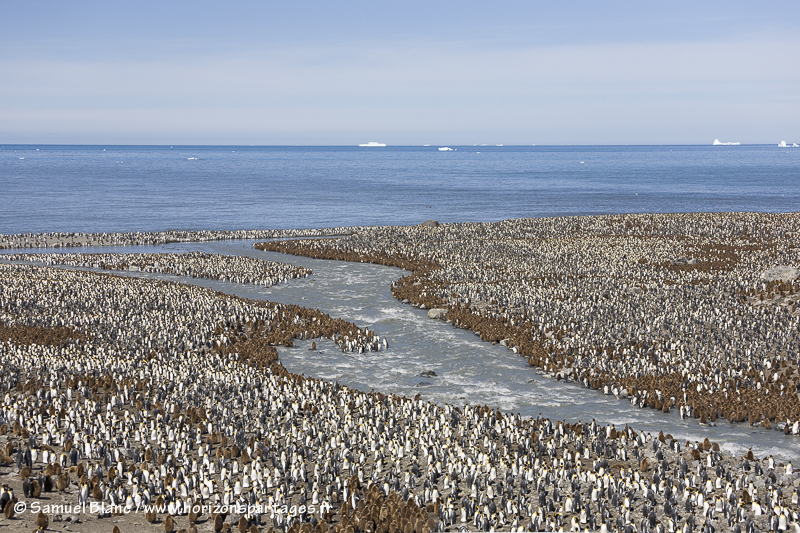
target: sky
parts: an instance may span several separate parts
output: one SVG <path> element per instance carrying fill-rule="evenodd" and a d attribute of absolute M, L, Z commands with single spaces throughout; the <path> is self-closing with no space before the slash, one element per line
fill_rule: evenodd
<path fill-rule="evenodd" d="M 438 2 L 194 1 L 81 2 L 4 0 L 0 6 L 0 143 L 109 144 L 349 145 L 372 141 L 396 145 L 441 144 L 710 144 L 715 139 L 752 143 L 800 142 L 800 2 L 656 2 L 582 1 Z"/>

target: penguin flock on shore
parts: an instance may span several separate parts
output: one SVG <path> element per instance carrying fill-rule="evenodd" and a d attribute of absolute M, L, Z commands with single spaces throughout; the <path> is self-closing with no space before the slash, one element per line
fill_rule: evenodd
<path fill-rule="evenodd" d="M 242 256 L 235 256 L 197 252 L 185 253 L 128 253 L 124 254 L 110 253 L 48 253 L 0 255 L 0 259 L 8 261 L 41 263 L 50 266 L 54 265 L 107 270 L 147 272 L 216 280 L 238 283 L 271 286 L 292 279 L 308 277 L 312 273 L 310 269 L 289 264 Z"/>
<path fill-rule="evenodd" d="M 729 213 L 695 213 L 518 219 L 499 222 L 368 228 L 342 238 L 259 242 L 255 248 L 320 258 L 371 262 L 399 267 L 413 272 L 392 285 L 393 295 L 420 308 L 442 308 L 440 315 L 457 327 L 470 328 L 484 340 L 504 344 L 550 376 L 631 400 L 632 405 L 668 411 L 677 409 L 683 417 L 694 417 L 704 424 L 715 424 L 721 419 L 776 429 L 788 434 L 800 434 L 800 373 L 798 367 L 800 348 L 800 247 L 800 214 Z"/>
<path fill-rule="evenodd" d="M 311 229 L 256 230 L 202 230 L 198 231 L 182 230 L 173 230 L 153 232 L 102 232 L 98 233 L 78 232 L 63 232 L 0 234 L 0 249 L 47 248 L 65 248 L 99 246 L 113 246 L 160 245 L 179 242 L 203 242 L 231 240 L 313 237 L 337 236 L 350 234 L 362 228 L 358 227 L 335 227 L 337 228 Z"/>
<path fill-rule="evenodd" d="M 382 346 L 376 335 L 313 310 L 238 298 L 194 286 L 29 265 L 0 265 L 0 396 L 0 504 L 9 525 L 28 520 L 43 524 L 65 521 L 63 515 L 15 513 L 14 503 L 60 499 L 75 504 L 104 503 L 104 512 L 79 518 L 86 527 L 101 527 L 104 515 L 118 518 L 117 533 L 136 530 L 140 514 L 157 531 L 197 530 L 284 533 L 432 533 L 436 531 L 683 531 L 799 531 L 798 479 L 791 464 L 753 456 L 731 457 L 710 441 L 681 443 L 666 434 L 652 435 L 595 423 L 528 419 L 482 406 L 438 406 L 424 400 L 355 390 L 335 383 L 292 374 L 281 365 L 273 344 L 291 344 L 292 339 L 324 337 L 353 340 L 362 350 Z"/>

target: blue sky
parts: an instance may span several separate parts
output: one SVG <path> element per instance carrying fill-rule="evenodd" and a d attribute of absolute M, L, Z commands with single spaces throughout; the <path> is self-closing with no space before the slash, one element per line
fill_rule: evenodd
<path fill-rule="evenodd" d="M 707 144 L 714 140 L 765 143 L 800 141 L 800 3 L 706 2 L 396 2 L 212 2 L 192 1 L 82 2 L 5 0 L 0 7 L 0 143 L 237 144 L 353 144 L 374 140 L 394 144 Z"/>

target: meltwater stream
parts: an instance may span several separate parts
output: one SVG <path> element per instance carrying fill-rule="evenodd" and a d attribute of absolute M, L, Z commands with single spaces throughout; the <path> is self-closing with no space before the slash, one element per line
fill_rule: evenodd
<path fill-rule="evenodd" d="M 245 255 L 304 266 L 313 270 L 313 276 L 270 287 L 143 273 L 128 273 L 139 277 L 173 280 L 207 287 L 243 297 L 295 304 L 320 310 L 374 331 L 389 342 L 389 350 L 362 354 L 342 353 L 331 340 L 316 340 L 318 351 L 309 351 L 310 341 L 296 343 L 296 347 L 278 349 L 283 364 L 290 371 L 329 380 L 364 391 L 372 390 L 409 396 L 420 394 L 424 400 L 457 405 L 480 404 L 533 417 L 540 415 L 557 420 L 588 421 L 594 419 L 603 424 L 628 425 L 639 431 L 669 433 L 682 441 L 701 441 L 706 437 L 719 443 L 723 451 L 742 455 L 751 447 L 757 456 L 773 455 L 780 458 L 797 460 L 800 455 L 800 437 L 719 420 L 717 426 L 702 426 L 694 419 L 681 420 L 675 411 L 667 415 L 657 410 L 633 408 L 629 402 L 569 383 L 543 377 L 527 364 L 526 360 L 501 346 L 483 342 L 470 331 L 455 328 L 445 322 L 427 319 L 427 312 L 399 302 L 390 294 L 390 284 L 405 273 L 399 269 L 370 264 L 320 260 L 259 251 L 252 248 L 253 241 L 222 241 L 224 242 L 176 244 L 159 247 L 120 247 L 82 248 L 79 252 L 131 253 L 200 251 L 233 255 Z M 421 377 L 423 371 L 435 371 L 436 377 Z"/>

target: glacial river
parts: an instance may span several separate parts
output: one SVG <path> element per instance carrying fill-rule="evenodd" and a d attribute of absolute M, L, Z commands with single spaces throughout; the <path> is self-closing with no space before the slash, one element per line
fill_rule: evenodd
<path fill-rule="evenodd" d="M 531 417 L 540 415 L 556 420 L 591 421 L 623 427 L 627 424 L 638 431 L 670 433 L 681 441 L 701 441 L 706 437 L 720 444 L 723 451 L 742 455 L 751 447 L 757 456 L 771 455 L 797 463 L 800 456 L 800 436 L 784 436 L 781 432 L 730 424 L 721 418 L 716 426 L 702 426 L 694 419 L 681 420 L 676 411 L 666 414 L 655 410 L 633 408 L 629 401 L 543 376 L 527 364 L 526 360 L 504 347 L 480 341 L 471 331 L 458 329 L 442 321 L 427 319 L 427 312 L 399 302 L 390 294 L 390 284 L 406 273 L 399 269 L 370 264 L 319 260 L 254 250 L 251 241 L 225 241 L 209 243 L 172 244 L 160 247 L 109 247 L 72 249 L 68 251 L 110 253 L 199 251 L 250 256 L 299 265 L 313 269 L 313 276 L 269 287 L 142 273 L 127 273 L 136 276 L 185 282 L 244 297 L 318 308 L 331 315 L 367 328 L 388 339 L 389 350 L 362 354 L 342 353 L 331 340 L 317 340 L 317 351 L 309 351 L 311 341 L 297 342 L 295 348 L 280 348 L 282 364 L 290 371 L 329 380 L 364 391 L 372 390 L 409 396 L 420 394 L 424 399 L 443 404 L 482 404 Z M 435 376 L 425 377 L 420 374 L 427 371 L 435 372 Z"/>

